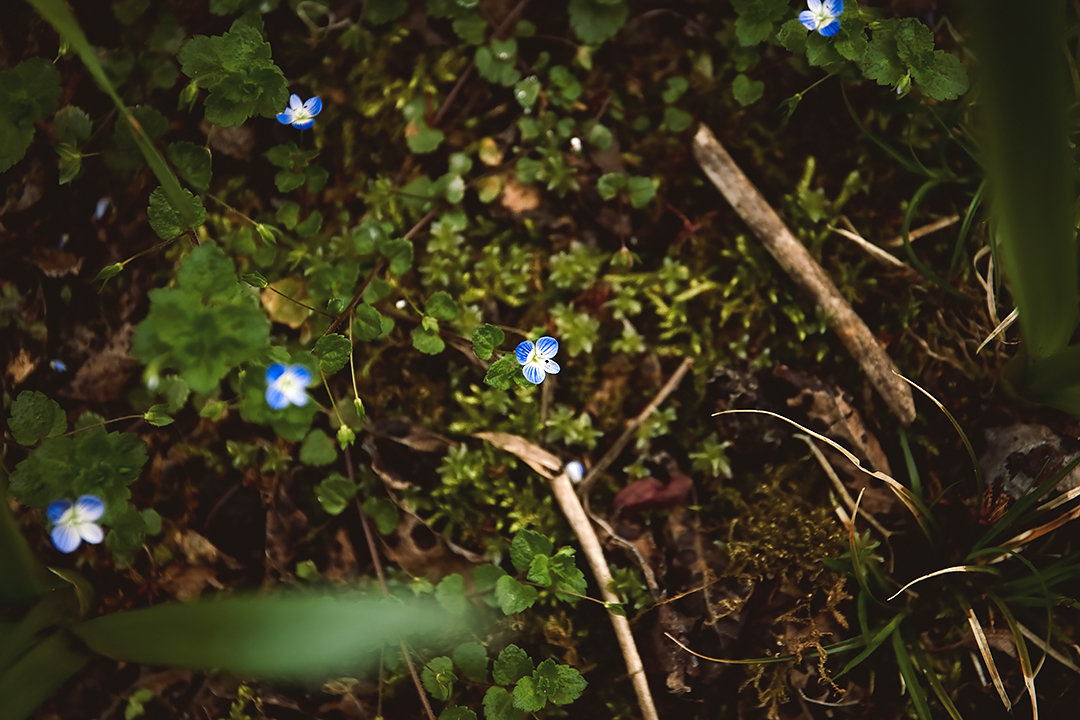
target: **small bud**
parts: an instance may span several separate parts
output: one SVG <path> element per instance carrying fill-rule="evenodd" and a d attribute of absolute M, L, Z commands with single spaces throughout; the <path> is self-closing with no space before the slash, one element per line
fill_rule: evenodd
<path fill-rule="evenodd" d="M 353 430 L 346 425 L 342 425 L 337 432 L 337 439 L 340 447 L 343 450 L 347 447 L 351 446 L 355 440 L 355 434 Z"/>
<path fill-rule="evenodd" d="M 359 397 L 355 397 L 353 402 L 356 413 L 358 417 L 358 424 L 362 424 L 365 418 L 366 412 L 362 401 Z"/>
<path fill-rule="evenodd" d="M 241 279 L 253 287 L 261 289 L 268 287 L 268 281 L 258 272 L 252 272 L 241 276 Z"/>
<path fill-rule="evenodd" d="M 565 472 L 572 482 L 576 484 L 582 480 L 584 476 L 584 467 L 579 461 L 572 461 L 567 463 L 564 469 Z"/>
<path fill-rule="evenodd" d="M 178 109 L 185 109 L 185 107 L 190 110 L 194 105 L 197 98 L 198 88 L 196 82 L 189 83 L 181 92 L 178 103 Z"/>
<path fill-rule="evenodd" d="M 101 281 L 106 281 L 114 277 L 120 273 L 124 267 L 122 263 L 116 263 L 103 267 L 102 269 L 95 278 L 94 282 Z"/>
<path fill-rule="evenodd" d="M 277 240 L 274 234 L 274 229 L 261 223 L 256 223 L 255 228 L 261 239 L 270 244 L 276 244 Z"/>
<path fill-rule="evenodd" d="M 899 97 L 903 97 L 909 93 L 911 89 L 912 81 L 910 75 L 906 75 L 900 79 L 896 87 L 896 92 Z"/>

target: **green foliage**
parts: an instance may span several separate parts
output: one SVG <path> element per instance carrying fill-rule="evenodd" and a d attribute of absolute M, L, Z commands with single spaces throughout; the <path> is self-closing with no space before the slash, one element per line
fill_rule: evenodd
<path fill-rule="evenodd" d="M 326 433 L 319 429 L 312 429 L 305 438 L 300 449 L 300 459 L 304 464 L 319 467 L 331 464 L 337 459 L 337 451 L 334 440 L 329 437 Z"/>
<path fill-rule="evenodd" d="M 501 651 L 493 666 L 493 680 L 498 685 L 508 685 L 516 683 L 522 678 L 531 675 L 534 669 L 534 664 L 525 651 L 515 645 L 511 644 Z"/>
<path fill-rule="evenodd" d="M 502 40 L 493 37 L 490 44 L 478 48 L 475 55 L 475 62 L 477 70 L 481 77 L 491 82 L 507 87 L 515 85 L 521 78 L 521 74 L 517 67 L 517 41 L 513 38 Z M 519 96 L 519 103 L 525 104 Z"/>
<path fill-rule="evenodd" d="M 467 642 L 455 647 L 452 653 L 454 664 L 461 668 L 467 678 L 473 682 L 482 683 L 488 683 L 488 674 L 487 670 L 488 658 L 486 649 L 479 642 Z"/>
<path fill-rule="evenodd" d="M 55 112 L 61 94 L 60 75 L 53 64 L 44 58 L 33 57 L 19 63 L 12 70 L 0 73 L 0 97 L 5 98 L 0 105 L 0 172 L 6 171 L 23 157 L 33 140 L 35 122 Z"/>
<path fill-rule="evenodd" d="M 433 658 L 427 662 L 421 673 L 421 680 L 425 689 L 438 700 L 447 701 L 451 697 L 453 683 L 457 680 L 457 676 L 452 673 L 453 662 L 451 658 L 443 656 Z"/>
<path fill-rule="evenodd" d="M 637 176 L 628 176 L 621 173 L 608 173 L 601 176 L 598 181 L 598 190 L 602 198 L 606 200 L 612 199 L 621 191 L 626 191 L 626 195 L 633 207 L 638 208 L 644 207 L 655 197 L 656 187 L 650 178 Z M 680 129 L 685 129 L 688 124 Z"/>
<path fill-rule="evenodd" d="M 63 433 L 67 428 L 67 418 L 60 405 L 39 391 L 22 391 L 11 407 L 11 414 L 7 422 L 16 441 L 23 446 L 32 446 L 46 438 Z"/>
<path fill-rule="evenodd" d="M 348 338 L 340 334 L 333 333 L 320 337 L 312 349 L 312 354 L 318 358 L 320 371 L 326 375 L 331 375 L 337 372 L 347 364 L 352 351 L 352 346 Z"/>
<path fill-rule="evenodd" d="M 505 333 L 499 328 L 490 324 L 474 327 L 471 338 L 473 345 L 473 349 L 478 358 L 485 361 L 490 360 L 494 351 L 505 340 Z"/>
<path fill-rule="evenodd" d="M 77 433 L 71 437 L 56 437 L 48 439 L 17 465 L 11 476 L 9 489 L 19 502 L 30 507 L 42 509 L 59 498 L 73 498 L 86 494 L 96 495 L 105 502 L 106 510 L 101 522 L 109 524 L 118 519 L 127 511 L 130 494 L 128 487 L 138 476 L 147 459 L 146 444 L 134 433 L 108 433 L 100 426 Z"/>
<path fill-rule="evenodd" d="M 748 106 L 756 102 L 764 94 L 765 84 L 761 81 L 753 81 L 743 73 L 739 73 L 733 82 L 732 89 L 734 97 L 743 107 Z"/>
<path fill-rule="evenodd" d="M 307 183 L 309 191 L 318 191 L 325 183 L 327 174 L 324 168 L 308 165 L 318 154 L 318 150 L 301 150 L 294 142 L 290 141 L 288 143 L 274 146 L 267 151 L 266 156 L 270 163 L 282 169 L 273 178 L 279 192 L 290 192 Z M 297 222 L 294 214 L 291 225 L 287 225 L 291 229 Z M 300 206 L 296 206 L 297 214 Z"/>
<path fill-rule="evenodd" d="M 87 114 L 79 108 L 74 106 L 68 106 L 58 110 L 54 119 L 53 130 L 59 142 L 54 148 L 60 157 L 59 164 L 59 184 L 65 184 L 76 178 L 82 170 L 82 153 L 76 148 L 90 137 L 92 130 L 92 124 Z"/>
<path fill-rule="evenodd" d="M 203 243 L 192 251 L 181 264 L 175 288 L 150 290 L 151 309 L 147 317 L 136 329 L 132 342 L 132 352 L 140 361 L 159 369 L 175 368 L 190 388 L 197 393 L 209 393 L 234 368 L 256 355 L 269 344 L 270 323 L 260 310 L 257 299 L 237 279 L 232 261 L 213 243 Z"/>
<path fill-rule="evenodd" d="M 348 504 L 359 490 L 356 484 L 338 473 L 332 473 L 318 484 L 316 488 L 316 497 L 323 509 L 330 515 L 338 515 L 345 510 Z"/>
<path fill-rule="evenodd" d="M 578 671 L 571 667 L 558 664 L 550 658 L 540 663 L 530 676 L 521 677 L 513 694 L 514 706 L 526 712 L 538 712 L 544 708 L 549 701 L 557 705 L 569 704 L 578 698 L 584 690 L 587 684 Z"/>
<path fill-rule="evenodd" d="M 419 154 L 424 154 L 432 152 L 437 149 L 445 137 L 443 132 L 428 125 L 425 117 L 427 110 L 424 98 L 419 97 L 404 106 L 403 111 L 407 124 L 404 130 L 405 138 L 410 151 Z"/>
<path fill-rule="evenodd" d="M 285 108 L 288 97 L 287 83 L 281 70 L 273 63 L 270 46 L 257 28 L 253 27 L 242 17 L 233 23 L 229 31 L 220 36 L 196 36 L 183 45 L 178 56 L 182 71 L 199 87 L 210 91 L 206 103 L 206 118 L 209 122 L 226 127 L 238 125 L 255 115 L 273 117 Z"/>
<path fill-rule="evenodd" d="M 211 162 L 211 154 L 209 149 L 185 141 L 170 144 L 167 148 L 167 156 L 184 180 L 198 193 L 206 192 L 209 186 L 212 175 Z"/>
<path fill-rule="evenodd" d="M 744 46 L 752 46 L 768 40 L 772 35 L 775 29 L 775 25 L 789 15 L 791 11 L 788 0 L 733 0 L 733 5 L 738 16 L 735 23 L 736 36 L 740 44 Z"/>
<path fill-rule="evenodd" d="M 182 234 L 190 227 L 195 227 L 205 222 L 206 213 L 201 200 L 185 189 L 185 210 L 181 211 L 173 207 L 163 188 L 158 187 L 150 196 L 147 214 L 151 227 L 162 240 L 171 240 Z M 185 216 L 195 217 L 195 224 L 190 226 L 186 225 L 183 220 Z"/>
<path fill-rule="evenodd" d="M 399 521 L 399 511 L 397 505 L 390 499 L 369 497 L 363 503 L 363 512 L 375 521 L 377 530 L 383 535 L 390 535 L 396 528 Z"/>
<path fill-rule="evenodd" d="M 486 691 L 484 699 L 484 710 L 486 720 L 523 720 L 525 712 L 513 706 L 513 697 L 504 687 L 492 686 Z"/>
<path fill-rule="evenodd" d="M 629 15 L 629 9 L 623 0 L 569 0 L 569 13 L 570 25 L 579 39 L 588 44 L 596 45 L 614 37 L 625 23 Z"/>

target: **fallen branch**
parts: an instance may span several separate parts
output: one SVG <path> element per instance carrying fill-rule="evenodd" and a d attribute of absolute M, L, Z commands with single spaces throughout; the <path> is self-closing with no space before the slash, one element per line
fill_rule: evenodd
<path fill-rule="evenodd" d="M 898 371 L 886 352 L 803 245 L 799 242 L 706 126 L 702 125 L 694 137 L 693 150 L 696 159 L 709 178 L 788 275 L 814 299 L 824 312 L 827 321 L 850 354 L 854 357 L 893 413 L 907 426 L 915 419 L 915 408 L 911 390 L 898 376 Z"/>

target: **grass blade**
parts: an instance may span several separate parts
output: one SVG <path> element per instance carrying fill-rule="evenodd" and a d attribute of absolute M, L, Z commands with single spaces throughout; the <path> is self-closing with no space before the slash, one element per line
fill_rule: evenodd
<path fill-rule="evenodd" d="M 987 638 L 977 617 L 970 603 L 961 595 L 957 594 L 957 599 L 964 612 L 985 665 L 991 677 L 994 686 L 1006 710 L 1012 711 L 1012 704 L 1005 690 L 1000 673 L 993 659 Z"/>
<path fill-rule="evenodd" d="M 892 632 L 892 644 L 898 667 L 918 716 L 920 720 L 933 720 L 925 694 L 913 665 L 910 653 L 901 635 L 900 628 L 898 627 Z"/>
<path fill-rule="evenodd" d="M 991 592 L 987 596 L 997 605 L 1010 629 L 1017 651 L 1025 684 L 1032 706 L 1033 720 L 1038 720 L 1038 703 L 1034 681 L 1035 677 L 1024 637 L 1016 620 L 1007 604 Z"/>
<path fill-rule="evenodd" d="M 73 674 L 92 658 L 92 654 L 77 648 L 68 634 L 59 631 L 33 648 L 0 677 L 0 720 L 24 720 Z"/>

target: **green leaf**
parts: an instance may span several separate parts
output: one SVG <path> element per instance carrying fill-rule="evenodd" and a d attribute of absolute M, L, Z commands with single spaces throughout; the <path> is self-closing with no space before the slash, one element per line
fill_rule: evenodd
<path fill-rule="evenodd" d="M 613 141 L 613 136 L 609 128 L 597 122 L 589 131 L 585 137 L 591 146 L 599 150 L 605 150 L 610 147 Z"/>
<path fill-rule="evenodd" d="M 58 184 L 63 185 L 69 183 L 78 176 L 82 169 L 82 154 L 71 145 L 67 143 L 60 143 L 54 147 L 60 158 L 58 165 Z"/>
<path fill-rule="evenodd" d="M 509 685 L 518 682 L 521 678 L 531 675 L 534 669 L 533 663 L 525 651 L 515 645 L 511 644 L 501 651 L 493 666 L 493 678 L 496 685 Z"/>
<path fill-rule="evenodd" d="M 666 106 L 664 112 L 664 118 L 663 123 L 671 132 L 680 133 L 689 128 L 693 121 L 693 117 L 690 113 L 673 106 Z"/>
<path fill-rule="evenodd" d="M 181 234 L 190 227 L 197 227 L 205 222 L 206 213 L 201 201 L 189 191 L 184 190 L 186 207 L 182 212 L 173 207 L 163 188 L 159 187 L 151 194 L 147 214 L 151 227 L 162 240 L 170 240 Z M 195 225 L 186 225 L 182 218 L 192 215 L 195 219 Z"/>
<path fill-rule="evenodd" d="M 912 67 L 912 75 L 920 90 L 929 96 L 940 101 L 953 100 L 966 93 L 969 88 L 969 82 L 966 72 L 959 59 L 945 51 L 935 51 L 933 55 L 933 62 L 927 68 Z"/>
<path fill-rule="evenodd" d="M 504 576 L 497 581 L 495 588 L 495 599 L 505 615 L 509 615 L 520 612 L 532 606 L 538 598 L 538 593 L 536 589 L 530 586 L 524 585 L 510 576 Z"/>
<path fill-rule="evenodd" d="M 896 34 L 901 20 L 889 19 L 875 23 L 872 37 L 866 52 L 858 66 L 866 78 L 876 81 L 880 85 L 895 86 L 909 71 L 899 59 L 896 40 Z"/>
<path fill-rule="evenodd" d="M 110 531 L 105 539 L 105 545 L 116 554 L 129 556 L 143 546 L 148 528 L 144 515 L 130 505 L 125 505 L 124 510 L 116 517 L 112 518 Z M 130 564 L 130 557 L 123 564 Z"/>
<path fill-rule="evenodd" d="M 450 294 L 444 291 L 438 291 L 430 296 L 425 305 L 425 313 L 439 320 L 448 322 L 456 319 L 459 311 L 458 306 Z"/>
<path fill-rule="evenodd" d="M 746 75 L 741 73 L 736 76 L 732 86 L 733 95 L 737 102 L 744 107 L 752 104 L 758 100 L 763 94 L 765 87 L 764 81 L 753 81 Z"/>
<path fill-rule="evenodd" d="M 155 427 L 163 427 L 171 424 L 175 421 L 169 414 L 169 406 L 163 403 L 151 406 L 143 415 L 144 420 Z"/>
<path fill-rule="evenodd" d="M 102 268 L 94 279 L 94 282 L 104 282 L 108 280 L 122 272 L 124 266 L 123 263 L 113 263 Z"/>
<path fill-rule="evenodd" d="M 67 429 L 67 418 L 60 405 L 39 391 L 21 391 L 11 408 L 11 414 L 7 422 L 17 443 L 24 446 L 31 446 L 46 438 L 64 433 Z"/>
<path fill-rule="evenodd" d="M 295 231 L 301 237 L 308 238 L 314 236 L 321 229 L 323 221 L 322 213 L 318 210 L 314 210 L 309 214 L 307 218 L 296 226 Z"/>
<path fill-rule="evenodd" d="M 478 683 L 487 683 L 488 679 L 487 667 L 488 659 L 486 647 L 477 642 L 468 642 L 457 646 L 451 654 L 454 662 L 464 673 L 467 678 Z"/>
<path fill-rule="evenodd" d="M 777 41 L 786 49 L 796 55 L 801 55 L 805 53 L 808 36 L 808 31 L 797 18 L 791 18 L 782 24 L 777 34 Z"/>
<path fill-rule="evenodd" d="M 651 179 L 646 177 L 634 176 L 628 179 L 627 183 L 627 187 L 631 204 L 635 208 L 641 208 L 648 204 L 655 196 L 656 188 Z"/>
<path fill-rule="evenodd" d="M 349 502 L 356 495 L 358 488 L 356 484 L 338 473 L 333 473 L 316 485 L 316 497 L 323 509 L 330 515 L 338 515 L 345 510 Z"/>
<path fill-rule="evenodd" d="M 459 706 L 448 706 L 438 715 L 438 720 L 477 720 L 477 715 L 473 710 Z"/>
<path fill-rule="evenodd" d="M 426 663 L 421 673 L 421 680 L 425 690 L 438 700 L 444 701 L 449 700 L 452 692 L 452 687 L 457 678 L 452 672 L 453 662 L 449 657 L 442 656 L 433 658 Z"/>
<path fill-rule="evenodd" d="M 212 175 L 210 151 L 206 148 L 187 141 L 183 141 L 170 144 L 167 148 L 167 155 L 182 177 L 197 193 L 207 192 Z"/>
<path fill-rule="evenodd" d="M 197 293 L 203 298 L 209 300 L 222 300 L 234 297 L 239 291 L 239 285 L 232 260 L 217 246 L 211 243 L 204 243 L 193 250 L 182 262 L 177 275 L 178 284 L 181 288 Z"/>
<path fill-rule="evenodd" d="M 515 535 L 510 548 L 510 556 L 512 564 L 520 572 L 525 572 L 529 570 L 532 562 L 532 558 L 536 555 L 550 556 L 553 551 L 553 542 L 545 536 L 532 530 L 524 529 Z"/>
<path fill-rule="evenodd" d="M 287 82 L 281 70 L 273 63 L 270 46 L 258 31 L 240 18 L 234 22 L 228 32 L 216 37 L 196 36 L 183 45 L 178 56 L 183 72 L 202 88 L 208 89 L 210 93 L 206 101 L 206 118 L 209 122 L 226 127 L 238 125 L 255 115 L 274 117 L 285 108 L 288 98 Z"/>
<path fill-rule="evenodd" d="M 504 356 L 490 365 L 484 377 L 484 382 L 493 388 L 505 391 L 509 389 L 513 378 L 514 374 L 520 371 L 520 366 L 512 356 Z"/>
<path fill-rule="evenodd" d="M 625 23 L 629 15 L 629 7 L 621 0 L 610 2 L 603 2 L 599 0 L 570 0 L 569 7 L 570 24 L 578 38 L 585 43 L 595 45 L 614 37 Z"/>
<path fill-rule="evenodd" d="M 441 338 L 438 330 L 432 330 L 421 325 L 414 328 L 411 333 L 413 345 L 416 349 L 423 353 L 430 355 L 436 355 L 442 352 L 445 348 L 445 343 Z"/>
<path fill-rule="evenodd" d="M 544 708 L 547 703 L 547 698 L 538 692 L 535 679 L 531 676 L 527 676 L 520 679 L 513 691 L 513 703 L 516 708 L 526 712 L 538 712 Z"/>
<path fill-rule="evenodd" d="M 249 273 L 242 275 L 240 279 L 253 287 L 260 289 L 266 288 L 269 284 L 265 277 L 260 273 L 256 271 L 256 272 Z"/>
<path fill-rule="evenodd" d="M 665 104 L 674 104 L 685 93 L 689 86 L 687 79 L 681 76 L 675 76 L 667 79 L 666 84 L 666 88 L 662 94 L 662 99 Z"/>
<path fill-rule="evenodd" d="M 615 197 L 619 191 L 625 188 L 627 184 L 627 174 L 616 172 L 612 172 L 600 176 L 597 183 L 598 190 L 603 200 L 609 200 Z"/>
<path fill-rule="evenodd" d="M 334 441 L 326 433 L 319 429 L 313 429 L 304 440 L 301 446 L 299 456 L 302 463 L 313 466 L 319 467 L 331 464 L 337 459 L 337 449 Z"/>
<path fill-rule="evenodd" d="M 528 580 L 543 586 L 549 586 L 552 581 L 550 570 L 550 564 L 551 558 L 545 555 L 538 554 L 532 557 L 528 570 L 527 577 Z"/>
<path fill-rule="evenodd" d="M 59 141 L 77 147 L 87 140 L 90 136 L 92 131 L 92 123 L 86 112 L 75 106 L 65 106 L 56 112 L 53 124 L 53 131 Z"/>
<path fill-rule="evenodd" d="M 541 89 L 541 84 L 539 80 L 536 76 L 530 76 L 519 81 L 514 84 L 514 97 L 526 112 L 530 112 L 538 99 Z"/>
<path fill-rule="evenodd" d="M 615 602 L 605 602 L 604 607 L 612 614 L 621 617 L 627 617 L 626 611 L 623 603 Z"/>
<path fill-rule="evenodd" d="M 369 342 L 386 336 L 393 327 L 393 321 L 383 316 L 373 307 L 366 303 L 361 303 L 355 309 L 355 319 L 353 327 L 354 337 L 361 342 Z"/>
<path fill-rule="evenodd" d="M 450 614 L 459 617 L 465 615 L 468 610 L 468 602 L 465 597 L 464 579 L 460 574 L 454 573 L 442 579 L 436 587 L 434 595 L 437 602 Z"/>
<path fill-rule="evenodd" d="M 505 688 L 497 686 L 492 686 L 486 692 L 483 701 L 485 720 L 523 720 L 525 712 L 513 706 L 513 698 Z"/>
<path fill-rule="evenodd" d="M 52 634 L 34 646 L 0 676 L 0 716 L 5 720 L 22 720 L 31 716 L 66 681 L 95 656 L 89 652 L 64 630 Z"/>
<path fill-rule="evenodd" d="M 807 40 L 807 60 L 810 65 L 816 67 L 827 66 L 836 63 L 842 62 L 843 58 L 829 39 L 816 32 L 810 34 Z"/>
<path fill-rule="evenodd" d="M 547 694 L 550 701 L 558 705 L 566 705 L 578 699 L 588 684 L 576 668 L 565 665 L 556 665 L 555 688 Z M 549 659 L 545 661 L 554 664 L 554 660 Z M 539 666 L 535 674 L 540 672 Z"/>
<path fill-rule="evenodd" d="M 390 262 L 389 268 L 391 272 L 397 275 L 403 275 L 411 268 L 414 255 L 414 248 L 411 241 L 403 239 L 391 239 L 384 242 L 379 248 L 380 253 L 384 255 Z"/>
<path fill-rule="evenodd" d="M 6 171 L 23 157 L 33 140 L 35 122 L 55 112 L 61 92 L 59 72 L 51 62 L 42 57 L 33 57 L 19 63 L 12 71 L 0 72 L 0 97 L 5 98 L 0 105 L 0 172 Z"/>
<path fill-rule="evenodd" d="M 473 349 L 478 358 L 485 361 L 490 360 L 494 351 L 505 339 L 505 333 L 499 328 L 490 324 L 475 327 L 472 332 L 472 337 Z"/>
<path fill-rule="evenodd" d="M 404 13 L 408 6 L 407 0 L 367 0 L 364 5 L 363 19 L 374 25 L 381 25 L 393 21 L 399 17 Z"/>
<path fill-rule="evenodd" d="M 396 597 L 392 601 L 349 595 L 334 596 L 298 595 L 285 593 L 272 596 L 236 597 L 197 603 L 160 605 L 156 607 L 105 615 L 75 626 L 72 630 L 93 650 L 112 659 L 126 662 L 215 671 L 250 677 L 273 677 L 303 681 L 319 680 L 350 671 L 388 643 L 397 644 L 400 638 L 435 636 L 445 631 L 449 619 L 435 604 L 404 603 Z"/>
<path fill-rule="evenodd" d="M 404 132 L 406 141 L 410 151 L 417 154 L 423 154 L 433 152 L 441 143 L 445 137 L 443 132 L 428 126 L 425 119 L 426 107 L 424 98 L 419 97 L 406 105 L 403 109 L 407 122 Z"/>
<path fill-rule="evenodd" d="M 576 565 L 573 558 L 574 554 L 573 548 L 563 547 L 555 556 L 551 558 L 550 567 L 554 581 L 553 588 L 560 599 L 573 603 L 577 602 L 580 598 L 576 596 L 586 595 L 587 583 L 583 573 Z"/>
<path fill-rule="evenodd" d="M 396 529 L 399 521 L 399 512 L 395 503 L 389 499 L 369 497 L 363 503 L 363 512 L 373 519 L 380 534 L 389 536 Z"/>
<path fill-rule="evenodd" d="M 340 334 L 332 333 L 319 338 L 312 349 L 312 353 L 319 359 L 320 370 L 327 375 L 331 375 L 337 372 L 347 364 L 353 347 L 346 336 Z"/>

